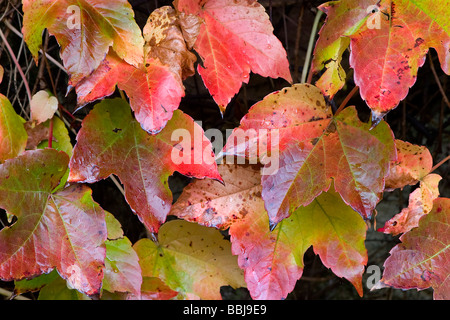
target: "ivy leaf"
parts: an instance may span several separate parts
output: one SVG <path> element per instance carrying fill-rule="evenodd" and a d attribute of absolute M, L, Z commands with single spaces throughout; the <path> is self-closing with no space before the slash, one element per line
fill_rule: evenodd
<path fill-rule="evenodd" d="M 221 299 L 220 286 L 229 285 L 236 287 L 245 286 L 242 273 L 237 264 L 236 258 L 231 255 L 230 243 L 226 241 L 218 230 L 180 220 L 165 222 L 158 235 L 158 245 L 148 239 L 141 239 L 133 246 L 139 257 L 143 276 L 159 278 L 173 290 L 185 294 L 193 294 L 203 299 Z"/>
<path fill-rule="evenodd" d="M 272 226 L 287 217 L 300 206 L 309 204 L 321 193 L 328 190 L 333 179 L 335 189 L 350 206 L 365 218 L 370 218 L 373 210 L 379 200 L 384 189 L 384 178 L 388 172 L 390 161 L 396 158 L 392 131 L 384 121 L 371 130 L 371 124 L 360 122 L 355 107 L 348 107 L 336 116 L 332 116 L 319 89 L 307 84 L 293 86 L 271 94 L 253 106 L 242 120 L 240 125 L 230 136 L 224 149 L 224 154 L 232 154 L 249 158 L 257 156 L 267 169 L 262 178 L 262 195 Z"/>
<path fill-rule="evenodd" d="M 190 76 L 195 74 L 194 64 L 196 60 L 195 54 L 189 51 L 183 35 L 187 34 L 191 37 L 195 37 L 192 33 L 187 31 L 199 24 L 194 20 L 185 18 L 181 19 L 176 11 L 171 6 L 164 6 L 153 11 L 149 17 L 143 31 L 145 41 L 144 52 L 147 62 L 157 64 L 168 66 L 173 73 L 178 76 L 180 82 Z"/>
<path fill-rule="evenodd" d="M 78 97 L 78 105 L 83 106 L 92 101 L 97 100 L 114 93 L 116 85 L 122 90 L 126 92 L 130 100 L 130 106 L 134 110 L 136 118 L 141 125 L 143 129 L 150 133 L 155 134 L 161 131 L 173 115 L 173 111 L 177 109 L 184 92 L 176 75 L 170 71 L 168 67 L 163 65 L 151 64 L 144 69 L 137 68 L 125 62 L 112 52 L 111 52 L 94 72 L 91 76 L 80 82 L 76 89 Z"/>
<path fill-rule="evenodd" d="M 182 193 L 175 203 L 172 207 L 170 214 L 191 222 L 195 222 L 208 227 L 214 227 L 225 230 L 236 221 L 240 220 L 250 212 L 260 212 L 264 211 L 264 204 L 261 198 L 262 185 L 260 184 L 261 178 L 258 165 L 218 165 L 218 171 L 226 184 L 223 184 L 209 179 L 201 180 L 196 180 L 184 188 Z"/>
<path fill-rule="evenodd" d="M 103 281 L 102 289 L 111 292 L 128 292 L 133 294 L 137 297 L 140 297 L 140 295 L 142 280 L 141 270 L 136 252 L 132 249 L 132 244 L 128 238 L 124 236 L 119 222 L 110 213 L 106 213 L 106 219 L 108 234 L 108 239 L 105 243 L 106 247 L 105 269 L 105 273 Z"/>
<path fill-rule="evenodd" d="M 4 95 L 0 94 L 0 163 L 8 159 L 13 158 L 25 151 L 28 136 L 24 126 L 24 120 L 18 115 L 17 115 L 8 99 Z"/>
<path fill-rule="evenodd" d="M 45 149 L 26 152 L 16 158 L 8 160 L 0 166 L 0 206 L 6 210 L 8 214 L 17 216 L 17 223 L 0 231 L 0 278 L 6 281 L 27 278 L 49 272 L 55 268 L 71 287 L 89 295 L 99 294 L 103 275 L 105 251 L 106 230 L 103 210 L 91 199 L 91 190 L 85 186 L 71 186 L 55 193 L 52 192 L 58 185 L 66 170 L 69 159 L 65 153 L 50 149 Z"/>
<path fill-rule="evenodd" d="M 415 288 L 419 290 L 425 289 L 431 287 L 434 289 L 434 299 L 441 299 L 446 300 L 450 299 L 449 264 L 449 236 L 450 232 L 448 219 L 450 210 L 450 199 L 444 198 L 437 198 L 434 202 L 432 211 L 420 219 L 419 226 L 404 234 L 400 237 L 401 243 L 397 245 L 391 250 L 390 255 L 384 264 L 384 270 L 383 277 L 373 289 L 379 289 L 388 286 L 401 289 L 408 289 Z"/>
<path fill-rule="evenodd" d="M 384 227 L 379 229 L 378 231 L 394 235 L 407 232 L 413 228 L 418 226 L 419 221 L 422 216 L 428 214 L 433 207 L 433 202 L 439 195 L 439 190 L 438 185 L 442 177 L 436 174 L 429 174 L 420 181 L 420 186 L 410 194 L 408 207 L 403 209 L 401 212 L 386 222 Z"/>
<path fill-rule="evenodd" d="M 112 174 L 116 174 L 124 185 L 126 200 L 132 209 L 151 232 L 157 232 L 160 224 L 164 222 L 172 204 L 172 195 L 168 185 L 168 177 L 176 171 L 191 177 L 203 178 L 207 177 L 220 180 L 210 142 L 204 137 L 203 130 L 188 116 L 177 110 L 165 128 L 158 135 L 152 136 L 142 129 L 137 121 L 133 119 L 129 105 L 122 99 L 104 100 L 95 106 L 83 122 L 82 127 L 77 136 L 77 143 L 74 149 L 74 154 L 70 162 L 70 169 L 69 182 L 81 182 L 92 183 L 106 178 Z M 186 135 L 176 136 L 177 132 Z"/>
<path fill-rule="evenodd" d="M 337 276 L 347 278 L 354 286 L 362 297 L 362 276 L 367 259 L 367 255 L 364 243 L 366 228 L 364 221 L 348 206 L 344 203 L 338 194 L 330 190 L 316 198 L 310 205 L 298 209 L 288 218 L 279 223 L 273 231 L 269 231 L 269 221 L 266 215 L 261 212 L 257 215 L 250 213 L 242 221 L 231 226 L 230 231 L 233 253 L 239 256 L 239 266 L 245 270 L 245 279 L 249 290 L 254 299 L 283 299 L 293 290 L 297 280 L 301 277 L 303 270 L 303 255 L 312 244 L 315 253 L 319 255 L 324 265 L 332 270 Z"/>
<path fill-rule="evenodd" d="M 260 169 L 256 166 L 233 164 L 219 165 L 219 171 L 224 179 L 224 184 L 212 181 L 207 190 L 200 193 L 195 192 L 204 189 L 205 181 L 196 180 L 184 189 L 172 212 L 190 221 L 194 221 L 200 224 L 224 229 L 228 227 L 231 238 L 233 254 L 239 255 L 239 266 L 244 269 L 247 286 L 254 299 L 283 299 L 291 292 L 303 271 L 303 255 L 311 245 L 327 267 L 331 268 L 336 275 L 347 278 L 354 285 L 362 296 L 362 285 L 361 278 L 367 258 L 364 242 L 366 227 L 361 217 L 342 201 L 339 195 L 331 190 L 319 196 L 309 206 L 301 207 L 288 218 L 279 223 L 272 233 L 269 228 L 269 221 L 261 196 Z"/>
<path fill-rule="evenodd" d="M 231 99 L 239 90 L 243 82 L 248 84 L 250 70 L 264 77 L 276 78 L 280 77 L 292 82 L 285 50 L 280 42 L 273 34 L 273 28 L 263 6 L 256 1 L 236 0 L 210 0 L 206 1 L 186 0 L 177 0 L 174 4 L 177 9 L 188 14 L 196 15 L 203 20 L 194 48 L 203 60 L 203 65 L 198 67 L 198 71 L 217 104 L 224 110 Z"/>
<path fill-rule="evenodd" d="M 395 142 L 397 153 L 397 159 L 391 163 L 388 175 L 386 177 L 386 189 L 390 190 L 391 189 L 402 188 L 407 185 L 415 185 L 420 180 L 430 173 L 433 166 L 433 160 L 430 152 L 426 147 L 412 144 L 408 142 L 396 139 Z"/>
<path fill-rule="evenodd" d="M 38 61 L 38 52 L 42 42 L 42 33 L 46 27 L 50 34 L 54 35 L 61 47 L 61 55 L 64 65 L 70 76 L 69 85 L 74 86 L 85 77 L 90 75 L 100 64 L 108 52 L 111 46 L 120 58 L 137 67 L 143 62 L 143 40 L 141 32 L 134 19 L 134 13 L 130 4 L 126 0 L 106 1 L 83 0 L 79 1 L 71 0 L 23 0 L 24 22 L 23 31 L 25 40 L 36 62 Z"/>
<path fill-rule="evenodd" d="M 350 37 L 350 64 L 354 71 L 354 81 L 360 88 L 361 97 L 366 101 L 372 112 L 374 122 L 379 121 L 383 115 L 397 106 L 399 102 L 405 98 L 411 86 L 415 83 L 418 70 L 425 61 L 425 56 L 430 47 L 435 48 L 438 54 L 442 69 L 445 73 L 450 74 L 450 29 L 447 18 L 450 14 L 450 9 L 445 1 L 432 2 L 423 0 L 415 1 L 399 0 L 365 1 L 353 0 L 349 1 L 334 1 L 323 4 L 320 8 L 328 14 L 327 20 L 321 31 L 319 40 L 316 45 L 318 56 L 315 60 L 313 70 L 320 70 L 322 66 L 327 67 L 327 58 L 336 60 L 337 51 L 342 52 L 338 43 L 342 37 Z M 341 81 L 335 84 L 338 90 L 345 83 Z M 336 71 L 340 67 L 335 64 L 328 65 Z M 325 94 L 328 88 L 324 88 Z"/>

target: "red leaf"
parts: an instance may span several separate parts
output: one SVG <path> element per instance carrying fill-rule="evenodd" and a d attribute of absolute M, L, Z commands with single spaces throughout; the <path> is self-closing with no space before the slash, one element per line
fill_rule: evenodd
<path fill-rule="evenodd" d="M 326 105 L 323 97 L 318 88 L 308 85 L 295 85 L 269 95 L 252 107 L 249 112 L 241 121 L 240 127 L 234 130 L 227 142 L 224 153 L 250 157 L 258 156 L 262 163 L 266 163 L 265 168 L 274 167 L 262 175 L 262 194 L 271 223 L 275 224 L 287 217 L 300 206 L 307 205 L 322 192 L 328 190 L 333 178 L 336 191 L 340 193 L 344 201 L 357 211 L 365 218 L 369 218 L 379 199 L 384 188 L 384 178 L 389 168 L 390 161 L 395 159 L 393 135 L 388 125 L 383 122 L 371 130 L 371 125 L 360 122 L 354 107 L 350 107 L 334 117 Z M 273 142 L 267 144 L 266 149 L 260 147 L 265 141 L 269 141 L 274 134 L 279 137 L 279 143 Z"/>
<path fill-rule="evenodd" d="M 285 51 L 281 43 L 273 34 L 273 28 L 264 8 L 256 1 L 236 0 L 210 0 L 206 1 L 186 0 L 178 0 L 175 4 L 176 8 L 189 14 L 197 14 L 204 22 L 201 28 L 194 48 L 203 59 L 203 66 L 199 66 L 198 70 L 206 86 L 219 106 L 224 109 L 231 99 L 239 90 L 243 82 L 248 83 L 250 70 L 265 77 L 277 78 L 281 77 L 291 82 L 291 77 Z"/>
<path fill-rule="evenodd" d="M 319 255 L 324 265 L 330 268 L 337 276 L 348 278 L 362 296 L 362 276 L 367 258 L 364 242 L 366 227 L 362 219 L 351 208 L 347 206 L 335 192 L 330 191 L 319 196 L 308 206 L 300 208 L 288 218 L 279 223 L 272 233 L 269 228 L 269 221 L 263 212 L 255 213 L 251 211 L 243 220 L 235 223 L 230 227 L 230 231 L 233 253 L 239 256 L 239 266 L 245 270 L 245 279 L 253 299 L 278 299 L 285 298 L 293 289 L 297 281 L 301 277 L 303 270 L 303 255 L 312 244 L 315 253 Z"/>
<path fill-rule="evenodd" d="M 144 51 L 145 56 L 141 63 L 146 67 L 138 68 L 129 64 L 111 51 L 95 72 L 79 84 L 76 88 L 79 105 L 83 106 L 89 102 L 111 95 L 115 90 L 116 85 L 127 94 L 130 99 L 130 104 L 135 113 L 136 118 L 144 130 L 154 134 L 162 130 L 177 108 L 184 94 L 184 88 L 182 80 L 195 73 L 193 65 L 197 57 L 187 49 L 179 19 L 173 8 L 165 6 L 155 10 L 149 17 L 144 29 L 145 42 Z M 195 21 L 184 19 L 184 27 L 189 28 Z"/>
<path fill-rule="evenodd" d="M 156 133 L 162 130 L 173 115 L 173 111 L 177 109 L 181 100 L 184 95 L 184 90 L 176 76 L 167 66 L 151 63 L 145 70 L 137 68 L 128 64 L 112 52 L 110 53 L 91 76 L 80 82 L 76 89 L 78 97 L 78 104 L 82 106 L 92 101 L 111 95 L 115 90 L 116 83 L 120 89 L 125 91 L 130 99 L 130 104 L 135 113 L 135 116 L 141 125 L 143 129 L 151 133 Z"/>
<path fill-rule="evenodd" d="M 261 196 L 260 171 L 259 166 L 225 164 L 218 167 L 224 179 L 224 185 L 212 180 L 206 187 L 207 181 L 195 181 L 183 190 L 171 213 L 190 221 L 205 225 L 224 229 L 230 227 L 229 232 L 231 236 L 233 253 L 239 256 L 239 266 L 244 269 L 246 282 L 253 299 L 284 299 L 293 289 L 303 270 L 303 253 L 312 245 L 324 264 L 340 277 L 344 277 L 353 283 L 361 296 L 362 286 L 361 278 L 367 258 L 364 242 L 366 227 L 361 217 L 343 202 L 335 192 L 330 191 L 319 196 L 309 206 L 300 208 L 288 218 L 279 223 L 274 230 L 270 231 L 268 219 Z"/>
<path fill-rule="evenodd" d="M 176 171 L 188 176 L 200 178 L 208 177 L 220 180 L 210 142 L 204 137 L 202 129 L 188 116 L 177 110 L 165 128 L 158 134 L 153 136 L 142 130 L 138 122 L 132 118 L 131 112 L 127 103 L 119 98 L 112 100 L 104 100 L 95 106 L 88 116 L 83 121 L 82 127 L 77 136 L 77 143 L 74 149 L 74 154 L 70 162 L 70 169 L 69 182 L 86 182 L 90 183 L 104 179 L 112 174 L 116 174 L 124 185 L 126 199 L 132 209 L 151 232 L 157 232 L 160 224 L 164 222 L 172 204 L 172 195 L 168 185 L 168 177 Z M 176 133 L 181 133 L 181 142 Z"/>
<path fill-rule="evenodd" d="M 65 173 L 69 159 L 65 153 L 49 149 L 44 150 L 28 151 L 22 155 L 7 161 L 0 167 L 0 206 L 10 214 L 17 216 L 17 221 L 10 227 L 4 228 L 0 233 L 0 278 L 6 281 L 31 277 L 49 272 L 56 267 L 61 276 L 74 288 L 89 295 L 100 293 L 103 275 L 105 252 L 106 229 L 103 210 L 91 199 L 91 190 L 85 186 L 72 186 L 52 194 L 53 189 L 58 186 L 60 180 Z"/>
<path fill-rule="evenodd" d="M 142 50 L 143 40 L 140 29 L 133 18 L 134 14 L 130 4 L 125 0 L 106 1 L 102 0 L 98 1 L 86 0 L 77 1 L 73 0 L 60 1 L 50 0 L 23 0 L 24 22 L 23 32 L 25 40 L 36 62 L 38 58 L 38 51 L 42 43 L 42 33 L 46 27 L 50 34 L 54 35 L 61 47 L 61 55 L 65 67 L 70 75 L 69 84 L 73 86 L 96 69 L 107 54 L 110 47 L 123 59 L 129 63 L 138 66 L 142 63 L 143 54 Z"/>
<path fill-rule="evenodd" d="M 425 56 L 430 47 L 435 48 L 438 53 L 442 69 L 445 73 L 450 74 L 450 60 L 449 56 L 450 36 L 447 18 L 450 14 L 448 3 L 444 1 L 423 1 L 415 2 L 399 0 L 387 1 L 364 1 L 353 0 L 349 1 L 335 1 L 324 4 L 321 9 L 327 12 L 328 17 L 326 23 L 322 29 L 316 48 L 319 55 L 315 61 L 315 70 L 320 70 L 320 66 L 325 66 L 327 59 L 336 58 L 336 52 L 342 49 L 336 43 L 342 37 L 349 37 L 351 41 L 350 65 L 354 70 L 354 81 L 360 88 L 361 96 L 372 110 L 374 120 L 379 119 L 389 111 L 396 107 L 401 100 L 405 98 L 411 86 L 415 83 L 418 70 L 425 61 Z M 338 64 L 330 64 L 331 68 L 338 69 Z M 337 87 L 342 87 L 343 81 Z"/>
<path fill-rule="evenodd" d="M 390 252 L 390 256 L 384 263 L 384 272 L 383 277 L 375 287 L 377 289 L 389 286 L 401 289 L 407 289 L 416 288 L 420 290 L 432 287 L 434 290 L 434 298 L 446 300 L 450 299 L 450 283 L 448 275 L 450 274 L 450 264 L 449 237 L 450 233 L 449 226 L 450 199 L 444 198 L 437 198 L 434 202 L 432 211 L 427 215 L 423 216 L 419 223 L 419 226 L 404 234 L 400 237 L 401 243 L 395 246 Z"/>

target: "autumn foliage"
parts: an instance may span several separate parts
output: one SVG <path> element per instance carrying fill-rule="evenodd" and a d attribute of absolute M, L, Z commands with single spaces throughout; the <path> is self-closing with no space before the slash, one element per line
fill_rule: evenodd
<path fill-rule="evenodd" d="M 264 6 L 256 0 L 176 0 L 151 12 L 143 29 L 137 24 L 132 6 L 127 0 L 22 0 L 23 38 L 37 66 L 48 63 L 42 36 L 46 33 L 57 41 L 63 70 L 67 75 L 66 92 L 55 92 L 54 84 L 30 97 L 27 119 L 7 97 L 0 93 L 0 205 L 7 222 L 0 231 L 0 281 L 15 281 L 15 294 L 40 290 L 39 299 L 221 299 L 221 286 L 246 287 L 252 299 L 285 299 L 294 289 L 305 269 L 304 256 L 310 248 L 335 275 L 351 283 L 361 297 L 364 293 L 363 275 L 369 259 L 365 242 L 368 229 L 373 227 L 378 206 L 386 193 L 413 186 L 408 205 L 377 230 L 400 238 L 388 255 L 382 276 L 372 290 L 388 287 L 403 289 L 433 289 L 435 299 L 450 299 L 450 272 L 449 233 L 450 199 L 440 196 L 440 180 L 431 152 L 425 147 L 397 138 L 385 116 L 406 98 L 431 47 L 436 51 L 442 72 L 450 76 L 450 7 L 447 1 L 403 0 L 342 0 L 323 3 L 318 9 L 327 14 L 313 49 L 308 81 L 297 84 L 283 44 L 278 38 Z M 195 75 L 200 78 L 221 115 L 235 111 L 228 105 L 253 75 L 280 80 L 283 86 L 252 105 L 226 138 L 220 151 L 199 123 L 179 106 L 189 93 L 185 82 Z M 128 205 L 147 233 L 133 244 L 116 217 L 93 199 L 91 185 L 112 177 Z M 357 107 L 346 105 L 357 89 L 372 117 L 363 122 Z M 176 198 L 168 179 L 177 172 L 190 180 Z M 76 109 L 69 113 L 60 98 L 71 91 L 76 93 Z M 340 106 L 335 106 L 333 99 L 353 83 L 355 88 Z M 80 110 L 86 111 L 80 125 L 75 117 Z"/>

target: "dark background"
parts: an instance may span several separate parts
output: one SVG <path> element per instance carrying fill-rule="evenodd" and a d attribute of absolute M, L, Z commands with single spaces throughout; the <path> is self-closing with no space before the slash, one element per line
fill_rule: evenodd
<path fill-rule="evenodd" d="M 447 94 L 449 77 L 442 72 L 435 50 L 431 49 L 424 66 L 419 69 L 417 80 L 406 99 L 385 117 L 397 138 L 428 147 L 436 164 L 449 154 L 450 110 L 444 102 L 430 67 L 433 62 L 439 79 Z M 244 84 L 239 92 L 231 101 L 222 117 L 217 106 L 204 86 L 198 74 L 185 80 L 186 94 L 179 108 L 196 120 L 201 120 L 204 129 L 215 128 L 223 130 L 234 128 L 252 105 L 274 91 L 290 85 L 285 80 L 265 78 L 252 74 L 248 84 Z M 299 82 L 302 71 L 311 30 L 318 6 L 326 1 L 300 0 L 259 0 L 271 18 L 275 33 L 286 49 L 294 82 Z M 310 247 L 304 256 L 305 272 L 288 299 L 361 299 L 348 281 L 337 277 L 321 263 Z M 417 186 L 409 186 L 386 194 L 377 208 L 378 214 L 368 230 L 366 244 L 369 257 L 368 265 L 376 265 L 381 268 L 391 249 L 398 242 L 398 238 L 374 231 L 408 204 L 408 196 Z M 22 26 L 21 2 L 17 0 L 0 0 L 0 27 L 7 37 L 27 77 L 33 93 L 43 89 L 51 89 L 51 81 L 45 68 L 36 66 L 24 42 L 5 25 L 5 19 L 19 31 Z M 114 214 L 121 223 L 126 235 L 133 243 L 146 235 L 146 230 L 129 208 L 122 195 L 111 180 L 107 179 L 91 185 L 94 198 L 104 209 Z M 21 79 L 4 45 L 0 41 L 0 63 L 6 70 L 0 87 L 0 92 L 8 97 L 19 114 L 26 119 L 29 115 L 27 95 Z M 370 292 L 365 285 L 368 274 L 363 279 L 364 299 L 432 299 L 432 289 L 420 291 L 414 290 L 403 291 L 389 288 Z M 72 113 L 76 108 L 76 97 L 73 90 L 66 96 L 68 77 L 50 62 L 50 70 L 63 106 Z M 142 29 L 150 13 L 156 8 L 166 5 L 171 5 L 171 1 L 151 0 L 129 0 L 134 9 L 137 22 Z M 347 84 L 335 97 L 333 103 L 338 106 L 354 86 L 351 70 L 348 65 L 348 50 L 342 61 L 347 74 Z M 443 177 L 440 185 L 441 197 L 450 197 L 449 184 L 450 166 L 448 161 L 435 172 Z M 357 93 L 347 105 L 356 105 L 361 121 L 368 121 L 371 111 Z M 175 200 L 189 180 L 176 172 L 169 180 Z M 242 288 L 235 290 L 228 286 L 221 289 L 224 299 L 250 299 L 248 291 Z M 48 37 L 47 53 L 59 60 L 59 48 L 54 38 Z M 74 115 L 79 119 L 71 124 L 78 131 L 81 121 L 93 105 L 89 105 Z M 0 282 L 0 288 L 13 291 L 13 282 Z M 6 223 L 5 214 L 0 209 L 0 230 Z M 33 299 L 37 297 L 36 293 L 24 295 Z M 323 14 L 320 27 L 327 16 Z M 75 144 L 75 135 L 70 133 Z M 0 295 L 0 299 L 8 297 Z"/>

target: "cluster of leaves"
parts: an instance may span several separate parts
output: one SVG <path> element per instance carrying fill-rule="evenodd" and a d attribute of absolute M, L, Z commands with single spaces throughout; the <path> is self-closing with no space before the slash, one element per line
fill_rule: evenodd
<path fill-rule="evenodd" d="M 227 162 L 217 165 L 213 149 L 202 128 L 178 108 L 185 91 L 182 81 L 198 72 L 221 112 L 253 73 L 292 82 L 284 48 L 274 33 L 265 9 L 256 0 L 178 0 L 153 12 L 141 32 L 128 1 L 74 1 L 23 0 L 24 38 L 37 63 L 44 28 L 59 42 L 63 64 L 69 75 L 69 86 L 76 90 L 79 108 L 100 99 L 83 121 L 73 148 L 64 122 L 54 113 L 58 107 L 57 99 L 45 92 L 33 97 L 31 120 L 26 123 L 15 111 L 8 99 L 0 94 L 0 207 L 5 210 L 11 224 L 0 231 L 0 280 L 16 280 L 16 293 L 40 289 L 40 299 L 96 297 L 126 299 L 220 299 L 220 286 L 247 287 L 253 299 L 285 299 L 302 275 L 304 254 L 311 245 L 326 267 L 352 283 L 359 294 L 363 294 L 362 276 L 368 259 L 364 242 L 368 224 L 385 191 L 421 184 L 410 196 L 409 206 L 393 217 L 380 231 L 402 236 L 384 265 L 384 275 L 375 288 L 434 288 L 434 298 L 450 299 L 448 239 L 450 199 L 439 198 L 439 176 L 433 173 L 433 160 L 427 148 L 396 139 L 383 116 L 405 98 L 430 47 L 437 50 L 443 71 L 450 74 L 450 7 L 426 1 L 343 0 L 329 2 L 320 7 L 328 16 L 317 41 L 311 72 L 322 73 L 315 84 L 295 84 L 270 94 L 252 106 L 228 139 L 222 153 L 227 159 L 244 158 L 246 163 Z M 119 222 L 94 201 L 88 184 L 105 179 L 115 174 L 123 184 L 125 200 L 147 229 L 149 237 L 132 244 L 123 232 Z M 355 82 L 373 115 L 370 124 L 360 121 L 355 107 L 339 108 L 334 115 L 328 102 L 345 85 L 345 71 L 339 62 L 348 46 Z M 176 171 L 193 179 L 174 204 L 167 179 Z M 79 26 L 68 28 L 71 4 L 79 8 Z M 175 130 L 187 131 L 193 139 L 173 139 Z M 128 99 L 109 99 L 117 87 Z M 377 18 L 381 27 L 369 28 L 368 20 Z M 278 170 L 268 173 L 276 155 Z M 187 162 L 173 162 L 174 152 Z M 228 232 L 231 240 L 224 239 L 220 230 Z M 195 70 L 196 54 L 202 59 Z M 168 214 L 178 218 L 167 222 Z"/>

